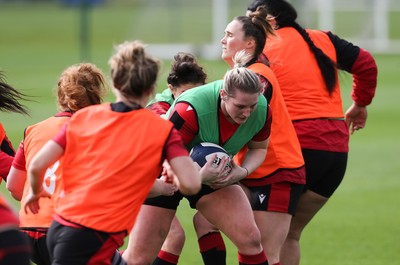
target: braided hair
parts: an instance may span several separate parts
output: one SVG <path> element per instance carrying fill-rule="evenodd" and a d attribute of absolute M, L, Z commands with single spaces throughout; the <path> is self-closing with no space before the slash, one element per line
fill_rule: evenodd
<path fill-rule="evenodd" d="M 248 11 L 254 11 L 260 6 L 265 6 L 268 10 L 268 14 L 273 17 L 276 21 L 279 28 L 289 27 L 293 27 L 303 38 L 308 45 L 314 56 L 316 60 L 324 80 L 327 89 L 331 94 L 334 89 L 337 82 L 336 73 L 336 65 L 321 49 L 317 47 L 311 39 L 309 35 L 304 28 L 299 25 L 296 21 L 297 17 L 297 13 L 294 7 L 288 1 L 284 0 L 254 0 L 248 7 Z"/>

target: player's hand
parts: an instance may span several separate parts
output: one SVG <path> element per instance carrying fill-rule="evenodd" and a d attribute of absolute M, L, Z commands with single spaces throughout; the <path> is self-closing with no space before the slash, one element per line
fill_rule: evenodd
<path fill-rule="evenodd" d="M 217 154 L 214 154 L 204 165 L 200 170 L 200 174 L 202 178 L 202 182 L 209 185 L 209 184 L 218 179 L 225 176 L 227 173 L 229 164 L 231 159 L 228 157 L 223 157 L 219 158 Z"/>
<path fill-rule="evenodd" d="M 219 189 L 233 184 L 238 182 L 242 179 L 244 175 L 243 168 L 238 166 L 233 160 L 232 160 L 225 172 L 225 174 L 221 177 L 210 183 L 210 186 L 214 189 Z"/>
<path fill-rule="evenodd" d="M 367 110 L 366 106 L 360 106 L 355 103 L 353 103 L 351 107 L 346 111 L 345 117 L 345 121 L 349 129 L 351 134 L 352 134 L 356 131 L 364 128 L 366 123 L 367 117 Z"/>
<path fill-rule="evenodd" d="M 175 184 L 166 182 L 164 178 L 162 177 L 158 179 L 157 179 L 155 183 L 158 187 L 157 188 L 158 193 L 157 196 L 170 196 L 174 195 L 175 192 L 178 191 L 178 188 Z"/>
<path fill-rule="evenodd" d="M 177 184 L 178 180 L 178 179 L 175 174 L 172 168 L 166 159 L 165 161 L 164 159 L 163 166 L 163 170 L 161 175 L 165 182 L 168 183 L 173 184 L 173 183 Z"/>
<path fill-rule="evenodd" d="M 24 207 L 25 213 L 28 213 L 28 208 L 33 214 L 37 214 L 39 211 L 40 210 L 39 201 L 40 198 L 45 197 L 50 198 L 51 196 L 49 193 L 42 188 L 39 192 L 35 194 L 32 190 L 29 193 L 26 198 L 24 203 Z"/>

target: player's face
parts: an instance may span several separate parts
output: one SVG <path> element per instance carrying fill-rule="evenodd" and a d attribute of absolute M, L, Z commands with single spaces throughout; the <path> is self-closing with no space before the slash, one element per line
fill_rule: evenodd
<path fill-rule="evenodd" d="M 222 100 L 221 107 L 224 114 L 228 119 L 231 123 L 242 124 L 246 122 L 250 115 L 255 109 L 258 103 L 259 93 L 252 94 L 243 92 L 236 90 L 235 94 L 230 96 L 226 94 L 224 90 L 221 90 L 221 96 Z"/>
<path fill-rule="evenodd" d="M 248 41 L 245 40 L 244 33 L 242 29 L 242 23 L 236 20 L 234 20 L 228 24 L 225 30 L 224 36 L 221 40 L 222 48 L 222 53 L 221 58 L 227 62 L 233 68 L 233 63 L 232 59 L 238 51 L 248 48 Z"/>

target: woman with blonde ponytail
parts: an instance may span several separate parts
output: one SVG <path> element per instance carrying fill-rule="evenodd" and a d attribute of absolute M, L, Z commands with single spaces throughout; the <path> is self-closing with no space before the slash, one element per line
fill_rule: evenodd
<path fill-rule="evenodd" d="M 273 114 L 270 139 L 265 159 L 261 165 L 240 182 L 249 197 L 256 222 L 261 234 L 262 243 L 268 258 L 269 264 L 274 265 L 280 264 L 279 254 L 284 241 L 289 230 L 290 221 L 295 212 L 297 202 L 300 196 L 305 179 L 304 164 L 299 143 L 284 102 L 280 88 L 275 76 L 268 66 L 269 62 L 262 52 L 267 37 L 275 32 L 265 19 L 267 12 L 266 8 L 260 7 L 246 16 L 237 16 L 227 25 L 224 36 L 221 41 L 222 47 L 222 58 L 232 67 L 239 63 L 256 73 L 265 86 L 262 94 L 267 98 Z M 196 214 L 194 222 L 199 241 L 200 249 L 209 248 L 202 252 L 204 263 L 208 265 L 217 260 L 219 264 L 225 264 L 223 241 L 218 229 L 209 225 L 200 215 Z M 236 155 L 235 160 L 240 164 L 246 163 L 246 147 Z"/>
<path fill-rule="evenodd" d="M 200 169 L 203 185 L 199 193 L 194 196 L 186 196 L 192 208 L 196 209 L 211 223 L 221 229 L 237 248 L 239 264 L 255 264 L 264 265 L 268 264 L 260 239 L 260 235 L 254 220 L 248 216 L 252 216 L 251 208 L 244 192 L 237 183 L 258 167 L 264 159 L 269 137 L 270 121 L 270 113 L 266 99 L 261 95 L 263 87 L 256 74 L 244 67 L 238 67 L 230 70 L 225 74 L 224 79 L 191 89 L 180 95 L 175 101 L 167 115 L 171 121 L 179 131 L 188 151 L 197 144 L 204 142 L 209 142 L 222 146 L 231 155 L 235 155 L 243 146 L 247 146 L 246 162 L 239 166 L 232 162 L 232 170 L 225 166 L 231 161 L 223 158 L 217 167 L 212 167 L 213 158 Z M 148 264 L 153 262 L 167 234 L 179 203 L 183 196 L 179 193 L 175 193 L 173 197 L 162 196 L 147 200 L 141 211 L 140 219 L 135 226 L 135 234 L 130 237 L 134 240 L 124 254 L 130 264 Z"/>
<path fill-rule="evenodd" d="M 159 69 L 159 60 L 146 52 L 142 43 L 137 41 L 123 43 L 117 46 L 116 53 L 110 58 L 111 76 L 116 97 L 116 102 L 88 106 L 76 112 L 54 137 L 43 146 L 33 157 L 28 167 L 29 192 L 22 204 L 23 210 L 34 215 L 40 213 L 41 201 L 50 195 L 43 182 L 47 168 L 62 158 L 63 164 L 60 171 L 63 189 L 54 206 L 54 217 L 47 234 L 47 244 L 52 264 L 72 264 L 107 265 L 117 261 L 121 264 L 126 264 L 116 254 L 116 249 L 120 247 L 133 227 L 140 208 L 162 170 L 165 158 L 169 163 L 166 169 L 169 178 L 176 180 L 177 186 L 183 194 L 192 195 L 200 190 L 200 176 L 182 142 L 180 136 L 171 123 L 163 119 L 145 107 L 154 91 Z"/>

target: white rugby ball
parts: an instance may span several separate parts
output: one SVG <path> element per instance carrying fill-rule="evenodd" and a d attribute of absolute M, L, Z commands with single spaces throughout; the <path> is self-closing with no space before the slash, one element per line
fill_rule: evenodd
<path fill-rule="evenodd" d="M 225 149 L 218 145 L 213 143 L 208 142 L 205 142 L 198 144 L 193 147 L 190 152 L 190 156 L 193 160 L 200 168 L 204 166 L 208 160 L 209 161 L 216 154 L 217 154 L 217 158 L 212 162 L 217 166 L 218 166 L 222 158 L 225 157 L 230 158 L 229 154 L 227 153 Z M 228 163 L 228 166 L 231 167 L 231 163 Z"/>

